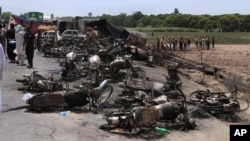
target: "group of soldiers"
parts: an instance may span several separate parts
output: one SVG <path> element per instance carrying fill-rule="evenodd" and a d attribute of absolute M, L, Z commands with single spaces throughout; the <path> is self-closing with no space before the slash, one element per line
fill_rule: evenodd
<path fill-rule="evenodd" d="M 88 27 L 86 33 L 87 40 L 86 38 L 86 40 L 88 48 L 89 47 L 97 47 L 98 46 L 98 42 L 99 36 L 100 35 L 98 31 L 96 25 L 94 28 Z"/>

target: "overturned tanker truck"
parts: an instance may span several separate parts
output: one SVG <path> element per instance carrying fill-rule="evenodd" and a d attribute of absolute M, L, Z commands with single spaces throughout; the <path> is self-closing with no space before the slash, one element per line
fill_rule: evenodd
<path fill-rule="evenodd" d="M 84 19 L 79 19 L 80 23 L 82 23 L 81 25 L 85 24 L 84 25 L 83 27 L 85 27 L 84 30 L 87 27 L 92 27 L 92 28 L 96 27 L 99 32 L 101 32 L 102 36 L 101 38 L 103 37 L 107 37 L 112 36 L 115 38 L 122 39 L 129 43 L 130 44 L 140 48 L 144 48 L 146 44 L 147 40 L 147 34 L 142 32 L 136 31 L 130 31 L 123 28 L 119 26 L 113 24 L 107 20 L 105 19 L 88 20 L 87 19 L 84 23 Z"/>

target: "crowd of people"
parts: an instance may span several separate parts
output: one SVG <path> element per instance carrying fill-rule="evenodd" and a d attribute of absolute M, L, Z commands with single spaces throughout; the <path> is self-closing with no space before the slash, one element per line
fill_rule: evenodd
<path fill-rule="evenodd" d="M 29 68 L 33 68 L 33 61 L 35 46 L 35 35 L 31 32 L 31 28 L 32 24 L 27 26 L 28 25 L 24 25 L 22 22 L 19 24 L 10 24 L 8 29 L 7 26 L 8 25 L 4 25 L 0 24 L 0 45 L 3 51 L 3 54 L 1 54 L 1 57 L 8 57 L 8 58 L 10 62 L 8 63 L 16 63 L 21 66 L 26 66 L 24 62 L 26 58 L 28 63 L 27 67 Z"/>
<path fill-rule="evenodd" d="M 204 37 L 206 36 L 200 37 L 196 36 L 195 39 L 195 45 L 196 47 L 200 47 L 200 48 L 209 50 L 212 44 L 212 48 L 214 48 L 215 44 L 215 39 L 213 35 L 212 40 L 209 38 L 209 36 Z"/>
<path fill-rule="evenodd" d="M 160 50 L 171 50 L 190 51 L 191 39 L 189 38 L 180 37 L 179 40 L 176 36 L 174 37 L 167 36 L 165 37 L 156 37 L 155 41 L 152 46 L 153 46 L 153 48 Z M 199 46 L 199 48 L 208 50 L 212 48 L 210 47 L 214 48 L 215 44 L 215 42 L 214 35 L 211 40 L 209 37 L 209 36 L 204 37 L 200 37 L 196 36 L 194 39 L 195 45 L 198 49 Z"/>

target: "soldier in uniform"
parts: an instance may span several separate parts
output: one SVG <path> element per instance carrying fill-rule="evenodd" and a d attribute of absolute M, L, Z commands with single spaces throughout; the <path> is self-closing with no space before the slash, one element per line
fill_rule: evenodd
<path fill-rule="evenodd" d="M 92 31 L 92 33 L 93 43 L 95 47 L 98 47 L 98 42 L 99 36 L 98 31 L 96 25 Z"/>
<path fill-rule="evenodd" d="M 87 47 L 92 47 L 93 45 L 93 31 L 91 27 L 88 27 L 87 30 L 86 34 L 87 38 Z"/>

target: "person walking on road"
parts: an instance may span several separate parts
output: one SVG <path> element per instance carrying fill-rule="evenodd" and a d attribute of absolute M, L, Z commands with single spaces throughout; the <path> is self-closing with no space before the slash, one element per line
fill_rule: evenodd
<path fill-rule="evenodd" d="M 10 63 L 16 63 L 15 59 L 16 55 L 13 51 L 16 49 L 15 34 L 15 29 L 14 24 L 11 24 L 10 27 L 10 29 L 6 31 L 7 45 L 7 54 L 10 60 Z"/>
<path fill-rule="evenodd" d="M 6 40 L 5 35 L 6 32 L 4 27 L 3 24 L 0 24 L 0 42 L 2 45 L 4 51 L 5 53 L 5 44 Z"/>
<path fill-rule="evenodd" d="M 34 55 L 35 43 L 35 37 L 33 33 L 31 31 L 30 27 L 28 27 L 27 26 L 26 31 L 24 35 L 24 39 L 23 46 L 25 50 L 26 55 L 28 62 L 29 65 L 26 67 L 30 68 L 33 68 L 33 59 Z"/>
<path fill-rule="evenodd" d="M 23 47 L 24 43 L 24 33 L 23 28 L 21 24 L 18 24 L 16 27 L 16 34 L 15 32 L 16 43 L 17 59 L 17 63 L 22 66 L 26 65 L 24 64 L 25 56 L 24 45 Z"/>

